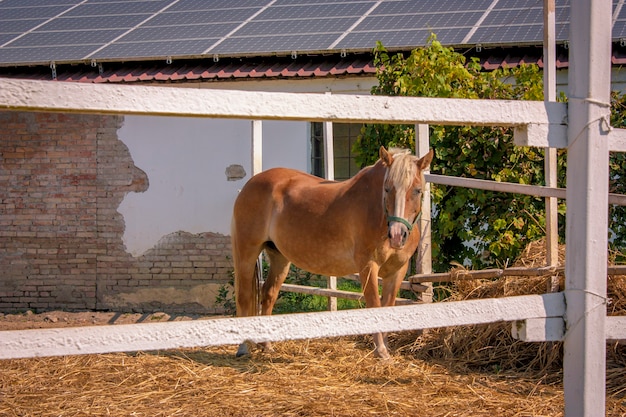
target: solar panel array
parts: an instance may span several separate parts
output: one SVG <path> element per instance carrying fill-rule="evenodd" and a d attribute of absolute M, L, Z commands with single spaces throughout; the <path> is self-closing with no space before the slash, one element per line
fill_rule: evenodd
<path fill-rule="evenodd" d="M 452 46 L 537 44 L 542 42 L 543 0 L 228 0 L 0 0 L 0 65 L 122 60 L 257 55 L 303 53 L 370 51 L 379 40 L 388 48 L 410 48 L 424 45 L 432 32 L 443 44 Z M 557 41 L 567 41 L 569 26 L 569 0 L 556 0 Z M 626 8 L 620 7 L 624 0 L 614 0 L 614 39 L 626 37 Z"/>

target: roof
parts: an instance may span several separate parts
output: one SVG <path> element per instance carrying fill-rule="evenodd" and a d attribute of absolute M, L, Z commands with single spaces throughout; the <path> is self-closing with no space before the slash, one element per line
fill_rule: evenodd
<path fill-rule="evenodd" d="M 424 45 L 431 32 L 436 33 L 439 41 L 469 56 L 477 56 L 485 70 L 528 63 L 541 64 L 543 0 L 230 0 L 227 4 L 219 0 L 0 0 L 0 76 L 80 82 L 174 82 L 323 77 L 374 76 L 375 72 L 371 51 L 377 41 L 381 41 L 389 51 L 408 51 Z M 569 0 L 556 0 L 557 68 L 567 67 L 567 37 L 569 25 Z M 613 0 L 614 18 L 613 25 L 614 65 L 625 62 L 622 44 L 626 43 L 626 8 L 621 7 L 622 1 Z"/>
<path fill-rule="evenodd" d="M 298 79 L 326 77 L 374 77 L 377 71 L 371 54 L 348 54 L 344 56 L 334 54 L 328 55 L 289 57 L 265 57 L 212 60 L 185 60 L 168 62 L 156 61 L 117 63 L 101 63 L 94 66 L 84 64 L 60 65 L 53 68 L 46 66 L 32 66 L 0 67 L 0 77 L 77 82 L 100 83 L 148 83 L 210 82 L 264 79 Z M 498 48 L 464 51 L 467 56 L 477 57 L 482 68 L 486 70 L 493 70 L 504 67 L 514 67 L 524 64 L 537 64 L 542 67 L 542 47 L 527 47 L 525 48 Z M 626 64 L 626 48 L 613 44 L 612 64 L 617 66 Z M 557 50 L 556 65 L 557 69 L 568 68 L 568 50 L 560 46 Z"/>
<path fill-rule="evenodd" d="M 541 44 L 543 37 L 543 0 L 230 0 L 226 2 L 222 0 L 2 0 L 0 4 L 0 65 L 36 65 L 86 62 L 131 61 L 162 59 L 187 59 L 262 56 L 289 56 L 293 54 L 361 53 L 370 51 L 379 40 L 388 48 L 408 50 L 425 45 L 431 33 L 435 33 L 443 44 L 457 47 L 523 45 Z M 559 43 L 567 41 L 569 26 L 569 0 L 556 0 L 556 38 Z M 618 0 L 614 0 L 617 17 L 613 25 L 613 38 L 626 37 L 626 8 L 622 14 Z"/>

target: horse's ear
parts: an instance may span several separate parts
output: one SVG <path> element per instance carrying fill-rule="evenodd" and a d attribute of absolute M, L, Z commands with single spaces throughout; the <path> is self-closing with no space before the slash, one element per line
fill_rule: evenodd
<path fill-rule="evenodd" d="M 383 164 L 387 166 L 391 166 L 393 162 L 393 156 L 383 147 L 385 146 L 381 146 L 379 150 L 379 156 L 383 163 Z"/>
<path fill-rule="evenodd" d="M 434 151 L 431 149 L 427 154 L 417 161 L 416 160 L 416 164 L 419 170 L 423 170 L 428 169 L 432 161 L 434 155 Z"/>

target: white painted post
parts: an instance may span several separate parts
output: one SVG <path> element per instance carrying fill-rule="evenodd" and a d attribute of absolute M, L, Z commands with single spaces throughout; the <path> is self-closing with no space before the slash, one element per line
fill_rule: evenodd
<path fill-rule="evenodd" d="M 262 120 L 253 120 L 251 124 L 251 175 L 254 176 L 262 171 Z M 263 251 L 257 259 L 257 271 L 256 269 L 257 277 L 257 287 L 259 292 L 264 281 L 263 272 Z M 261 300 L 260 293 L 257 293 L 257 315 L 261 315 Z"/>
<path fill-rule="evenodd" d="M 555 35 L 555 0 L 544 0 L 544 28 L 543 61 L 544 101 L 548 102 L 552 102 L 556 101 L 556 58 Z M 550 266 L 554 266 L 558 265 L 558 202 L 556 198 L 548 196 L 545 200 L 546 232 L 546 265 Z M 557 187 L 557 151 L 555 147 L 544 148 L 545 156 L 544 162 L 545 180 L 546 186 L 551 187 Z M 547 288 L 548 292 L 555 292 L 559 290 L 559 283 L 558 276 L 550 276 Z"/>
<path fill-rule="evenodd" d="M 328 180 L 334 180 L 334 145 L 333 126 L 332 122 L 324 122 L 323 125 L 324 159 L 325 177 Z M 327 279 L 327 288 L 335 290 L 337 289 L 337 276 L 329 276 Z M 328 297 L 328 311 L 337 311 L 337 297 Z"/>
<path fill-rule="evenodd" d="M 262 171 L 262 120 L 252 120 L 252 142 L 251 147 L 252 175 L 256 175 Z"/>
<path fill-rule="evenodd" d="M 606 351 L 605 330 L 606 306 L 608 199 L 608 165 L 611 35 L 611 0 L 579 0 L 570 3 L 569 108 L 567 185 L 566 250 L 566 334 L 564 340 L 564 383 L 566 416 L 601 416 L 605 414 L 605 385 Z"/>
<path fill-rule="evenodd" d="M 418 247 L 417 256 L 418 269 L 417 273 L 424 274 L 428 274 L 432 273 L 432 255 L 431 232 L 431 202 L 430 183 L 427 182 L 423 190 L 422 215 L 419 226 L 422 234 L 420 244 Z M 428 153 L 430 147 L 429 140 L 429 124 L 416 124 L 415 129 L 416 135 L 415 139 L 416 153 L 417 157 L 422 157 Z M 420 299 L 424 302 L 432 302 L 433 292 L 433 287 L 432 282 L 427 282 L 422 284 L 427 286 L 428 290 L 422 293 Z M 430 171 L 424 172 L 429 173 Z"/>

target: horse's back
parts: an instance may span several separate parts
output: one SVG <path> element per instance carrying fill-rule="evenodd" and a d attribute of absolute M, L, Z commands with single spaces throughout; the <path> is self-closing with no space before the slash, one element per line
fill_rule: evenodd
<path fill-rule="evenodd" d="M 255 175 L 244 185 L 236 199 L 233 211 L 233 227 L 251 227 L 252 223 L 257 224 L 267 222 L 278 205 L 282 205 L 286 194 L 295 190 L 303 185 L 312 186 L 325 180 L 294 169 L 284 168 L 273 168 Z"/>
<path fill-rule="evenodd" d="M 235 211 L 240 206 L 246 206 L 252 203 L 256 205 L 264 203 L 279 203 L 286 197 L 298 193 L 303 190 L 314 193 L 315 188 L 323 183 L 330 184 L 328 183 L 337 184 L 295 169 L 283 168 L 273 168 L 262 172 L 252 177 L 243 187 L 235 203 Z"/>
<path fill-rule="evenodd" d="M 272 189 L 283 188 L 300 184 L 314 185 L 329 181 L 327 181 L 321 178 L 295 169 L 285 168 L 271 168 L 252 177 L 246 184 L 242 190 L 242 194 L 247 188 L 255 188 Z"/>

